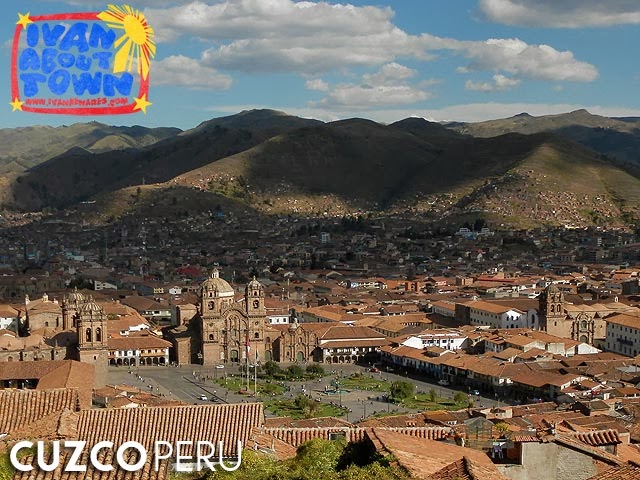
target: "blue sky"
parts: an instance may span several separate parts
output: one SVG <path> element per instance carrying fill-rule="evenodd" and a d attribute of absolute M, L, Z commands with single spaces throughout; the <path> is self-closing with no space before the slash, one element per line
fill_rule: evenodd
<path fill-rule="evenodd" d="M 355 0 L 350 3 L 282 0 L 145 0 L 125 2 L 142 11 L 155 31 L 157 53 L 151 64 L 149 106 L 146 113 L 97 117 L 48 115 L 12 111 L 9 80 L 11 39 L 19 13 L 40 14 L 105 10 L 107 2 L 43 1 L 5 3 L 2 22 L 4 76 L 0 76 L 0 88 L 5 92 L 6 105 L 0 116 L 0 128 L 47 124 L 57 125 L 94 120 L 117 125 L 173 126 L 188 129 L 207 119 L 253 108 L 273 108 L 293 114 L 327 120 L 360 116 L 387 123 L 413 115 L 439 121 L 473 121 L 510 116 L 525 111 L 537 115 L 583 109 L 609 116 L 640 115 L 640 57 L 636 54 L 639 42 L 640 2 L 633 0 L 388 0 Z"/>

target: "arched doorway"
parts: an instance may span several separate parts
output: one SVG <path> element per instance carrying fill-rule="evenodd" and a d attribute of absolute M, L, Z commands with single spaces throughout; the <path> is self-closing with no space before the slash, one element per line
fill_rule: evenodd
<path fill-rule="evenodd" d="M 230 358 L 231 362 L 238 362 L 239 360 L 239 354 L 238 350 L 231 350 L 230 354 Z"/>
<path fill-rule="evenodd" d="M 272 361 L 272 352 L 270 350 L 266 350 L 264 354 L 265 358 L 265 361 Z"/>
<path fill-rule="evenodd" d="M 580 342 L 584 343 L 588 343 L 588 337 L 585 335 L 581 335 L 579 339 Z"/>
<path fill-rule="evenodd" d="M 304 362 L 305 357 L 303 352 L 301 351 L 300 350 L 297 354 L 296 359 L 299 362 Z"/>

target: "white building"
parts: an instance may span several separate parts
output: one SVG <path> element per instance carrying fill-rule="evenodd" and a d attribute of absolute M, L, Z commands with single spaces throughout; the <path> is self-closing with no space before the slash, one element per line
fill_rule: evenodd
<path fill-rule="evenodd" d="M 420 334 L 411 336 L 401 343 L 401 345 L 407 346 L 418 349 L 422 349 L 434 346 L 453 351 L 465 348 L 468 337 L 455 330 L 441 329 L 436 329 Z"/>
<path fill-rule="evenodd" d="M 17 323 L 19 320 L 20 315 L 17 309 L 14 308 L 9 305 L 0 305 L 0 329 L 5 329 L 13 331 L 16 331 Z"/>
<path fill-rule="evenodd" d="M 479 300 L 470 302 L 466 304 L 470 309 L 470 319 L 472 325 L 481 326 L 489 326 L 493 328 L 506 329 L 520 328 L 539 329 L 539 321 L 538 314 L 536 309 L 532 309 L 526 312 L 504 305 Z"/>
<path fill-rule="evenodd" d="M 608 351 L 628 356 L 637 356 L 640 352 L 640 315 L 634 315 L 622 313 L 610 316 L 605 319 L 606 325 L 606 347 Z"/>

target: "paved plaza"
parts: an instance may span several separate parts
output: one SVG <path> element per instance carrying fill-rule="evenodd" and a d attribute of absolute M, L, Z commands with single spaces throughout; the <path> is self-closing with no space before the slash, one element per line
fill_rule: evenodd
<path fill-rule="evenodd" d="M 227 366 L 223 369 L 198 365 L 184 365 L 179 367 L 168 366 L 127 367 L 110 367 L 108 380 L 109 384 L 128 384 L 170 398 L 180 400 L 190 404 L 225 403 L 239 403 L 265 400 L 267 396 L 261 395 L 257 397 L 245 395 L 229 390 L 214 381 L 219 378 L 242 375 L 238 365 Z M 331 403 L 340 404 L 350 410 L 344 419 L 354 422 L 378 412 L 417 412 L 384 401 L 382 394 L 374 391 L 348 389 L 348 393 L 327 395 L 324 391 L 335 389 L 331 382 L 355 373 L 359 373 L 392 382 L 399 380 L 408 381 L 416 385 L 416 392 L 428 392 L 433 389 L 441 398 L 452 398 L 458 390 L 441 386 L 421 378 L 415 378 L 389 372 L 369 373 L 365 367 L 354 365 L 323 365 L 326 371 L 334 373 L 317 380 L 286 382 L 290 390 L 278 397 L 291 399 L 302 393 L 307 393 L 314 399 L 327 404 Z M 472 396 L 475 406 L 496 406 L 500 404 L 496 399 L 477 396 Z M 249 383 L 249 389 L 253 390 L 253 377 Z M 202 395 L 206 396 L 208 400 L 201 400 Z"/>

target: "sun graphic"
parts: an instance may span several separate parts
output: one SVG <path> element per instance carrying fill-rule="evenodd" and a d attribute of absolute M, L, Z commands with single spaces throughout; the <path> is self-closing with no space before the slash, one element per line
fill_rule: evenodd
<path fill-rule="evenodd" d="M 127 5 L 117 6 L 109 4 L 107 10 L 98 14 L 98 18 L 106 23 L 109 28 L 124 30 L 124 34 L 114 42 L 114 46 L 117 50 L 114 60 L 114 73 L 131 71 L 135 60 L 137 62 L 142 79 L 146 79 L 149 73 L 150 60 L 155 56 L 156 48 L 153 38 L 154 30 L 149 26 L 145 17 L 140 11 L 134 9 Z"/>

